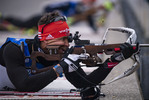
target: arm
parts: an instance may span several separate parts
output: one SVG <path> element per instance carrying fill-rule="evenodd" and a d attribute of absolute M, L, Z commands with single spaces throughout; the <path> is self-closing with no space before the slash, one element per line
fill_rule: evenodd
<path fill-rule="evenodd" d="M 30 76 L 29 76 L 27 71 L 25 67 L 24 57 L 22 52 L 19 47 L 12 43 L 10 43 L 4 48 L 4 52 L 3 55 L 5 63 L 7 70 L 8 75 L 10 79 L 14 85 L 17 89 L 19 91 L 38 91 L 43 88 L 51 82 L 57 78 L 56 72 L 52 69 L 45 71 L 45 72 Z"/>

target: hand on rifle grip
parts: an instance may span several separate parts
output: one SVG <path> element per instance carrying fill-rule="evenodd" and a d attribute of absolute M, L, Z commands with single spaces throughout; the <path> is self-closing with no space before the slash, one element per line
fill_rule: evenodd
<path fill-rule="evenodd" d="M 80 60 L 78 60 L 84 57 L 86 57 L 86 55 L 79 54 L 81 55 L 75 54 L 69 54 L 72 53 L 73 49 L 73 47 L 71 47 L 71 48 L 67 50 L 67 51 L 64 55 L 62 59 L 59 63 L 60 65 L 63 69 L 64 73 L 76 71 L 78 69 Z"/>
<path fill-rule="evenodd" d="M 111 61 L 114 62 L 120 62 L 124 60 L 124 59 L 128 59 L 130 57 L 134 54 L 139 52 L 139 43 L 137 43 L 135 50 L 132 45 L 128 43 L 123 43 L 125 44 L 121 44 L 120 47 L 121 52 L 119 53 L 117 53 L 111 56 Z"/>

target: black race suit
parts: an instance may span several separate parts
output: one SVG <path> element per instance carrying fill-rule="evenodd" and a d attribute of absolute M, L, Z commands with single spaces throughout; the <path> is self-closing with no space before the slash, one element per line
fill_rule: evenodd
<path fill-rule="evenodd" d="M 6 67 L 8 75 L 11 81 L 18 91 L 29 91 L 33 92 L 34 91 L 38 91 L 42 89 L 50 83 L 57 78 L 56 72 L 52 69 L 48 69 L 50 70 L 37 74 L 33 75 L 30 76 L 27 71 L 25 66 L 24 55 L 19 46 L 11 42 L 7 42 L 9 43 L 4 44 L 0 50 L 0 64 Z M 104 68 L 102 64 L 98 69 L 94 70 L 91 74 L 87 75 L 85 73 L 80 67 L 77 71 L 78 72 L 66 73 L 65 75 L 69 82 L 70 82 L 77 88 L 81 88 L 96 85 L 106 78 L 105 77 L 109 74 L 109 72 L 113 69 Z M 42 58 L 38 58 L 39 62 L 46 66 L 56 65 L 58 63 L 57 61 L 53 62 L 46 61 L 46 60 Z M 33 45 L 35 41 L 33 40 L 27 40 L 27 43 L 29 48 L 30 54 L 32 50 L 32 43 Z M 37 50 L 37 46 L 34 45 L 35 50 Z"/>

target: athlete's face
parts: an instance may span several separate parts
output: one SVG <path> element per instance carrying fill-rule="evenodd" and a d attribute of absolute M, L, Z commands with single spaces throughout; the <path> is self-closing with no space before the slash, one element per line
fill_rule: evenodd
<path fill-rule="evenodd" d="M 58 49 L 57 53 L 64 53 L 69 46 L 68 38 L 66 37 L 61 37 L 63 38 L 58 38 L 50 40 L 46 40 L 41 42 L 41 48 L 42 48 L 44 52 L 48 54 L 50 51 L 48 51 L 52 48 L 53 50 L 53 48 L 57 48 Z"/>

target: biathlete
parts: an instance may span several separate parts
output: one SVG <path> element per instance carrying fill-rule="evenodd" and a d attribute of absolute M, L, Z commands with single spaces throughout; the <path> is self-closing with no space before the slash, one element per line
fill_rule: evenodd
<path fill-rule="evenodd" d="M 95 88 L 99 83 L 103 81 L 113 68 L 115 66 L 125 59 L 129 58 L 130 57 L 139 50 L 133 50 L 133 48 L 130 44 L 126 43 L 122 44 L 120 48 L 122 49 L 122 53 L 117 53 L 113 55 L 109 58 L 102 64 L 96 69 L 88 75 L 87 75 L 79 65 L 80 57 L 84 57 L 86 55 L 80 55 L 68 53 L 70 51 L 69 47 L 69 43 L 68 39 L 70 30 L 66 21 L 66 17 L 60 15 L 60 13 L 56 11 L 50 13 L 49 13 L 48 13 L 42 16 L 38 23 L 38 35 L 36 35 L 34 39 L 23 39 L 11 38 L 7 38 L 7 41 L 1 46 L 0 51 L 0 90 L 10 89 L 19 91 L 32 92 L 38 91 L 42 89 L 52 82 L 58 78 L 56 77 L 62 77 L 62 76 L 64 72 L 65 76 L 69 82 L 77 88 L 81 89 L 81 95 L 84 100 L 88 98 L 92 100 L 98 97 L 99 95 Z M 37 57 L 37 67 L 40 68 L 44 68 L 50 66 L 54 66 L 50 68 L 49 69 L 49 70 L 36 74 L 31 74 L 30 69 L 26 68 L 30 66 L 31 66 L 31 59 L 27 58 L 24 57 L 26 56 L 30 56 L 33 51 L 44 52 L 42 53 L 48 54 L 49 52 L 47 46 L 50 46 L 53 45 L 59 46 L 58 51 L 58 53 L 63 53 L 67 51 L 67 56 L 63 57 L 62 60 L 58 61 L 48 61 L 41 57 Z M 22 51 L 21 46 L 21 42 L 24 42 L 24 52 Z"/>

